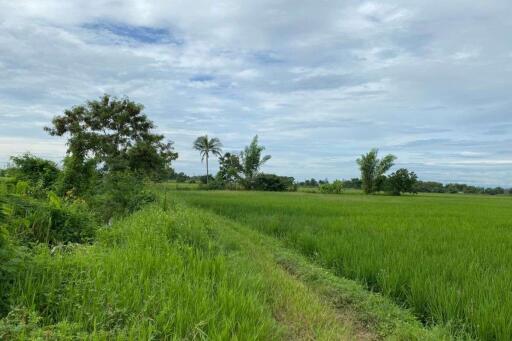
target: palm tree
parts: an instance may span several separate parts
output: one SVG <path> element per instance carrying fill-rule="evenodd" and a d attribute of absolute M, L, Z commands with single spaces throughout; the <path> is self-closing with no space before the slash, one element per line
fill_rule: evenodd
<path fill-rule="evenodd" d="M 210 154 L 220 156 L 222 151 L 222 144 L 219 139 L 215 137 L 210 139 L 209 140 L 208 135 L 204 135 L 197 138 L 194 142 L 193 147 L 200 152 L 202 162 L 206 159 L 206 182 L 208 185 L 209 170 L 208 166 L 208 162 Z"/>
<path fill-rule="evenodd" d="M 384 175 L 394 164 L 396 157 L 390 153 L 383 158 L 378 160 L 378 149 L 374 148 L 367 153 L 362 155 L 357 161 L 361 171 L 362 188 L 366 194 L 374 193 L 380 189 Z"/>

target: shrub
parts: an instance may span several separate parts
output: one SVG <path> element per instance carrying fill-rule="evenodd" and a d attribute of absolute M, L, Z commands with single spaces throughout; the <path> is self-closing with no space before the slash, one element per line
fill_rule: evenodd
<path fill-rule="evenodd" d="M 67 156 L 64 160 L 63 170 L 60 175 L 56 183 L 56 190 L 58 194 L 62 196 L 67 195 L 72 197 L 75 196 L 82 196 L 90 194 L 99 176 L 98 172 L 96 169 L 96 161 L 92 160 L 83 161 L 77 157 L 71 156 Z"/>
<path fill-rule="evenodd" d="M 13 195 L 6 198 L 6 203 L 4 203 L 4 207 L 7 213 L 5 218 L 14 237 L 27 244 L 34 243 L 47 243 L 52 245 L 60 243 L 77 243 L 88 242 L 92 240 L 95 234 L 94 221 L 83 203 L 76 202 L 72 203 L 62 203 L 58 197 L 54 194 L 49 196 L 48 201 L 37 200 L 26 197 Z"/>
<path fill-rule="evenodd" d="M 90 200 L 93 210 L 102 221 L 106 222 L 113 218 L 122 216 L 138 210 L 144 205 L 155 200 L 155 194 L 144 190 L 144 183 L 143 178 L 128 171 L 114 171 L 104 175 L 97 195 L 90 198 Z"/>
<path fill-rule="evenodd" d="M 55 184 L 60 172 L 55 162 L 47 160 L 34 156 L 29 153 L 27 153 L 19 157 L 13 157 L 11 158 L 14 164 L 14 168 L 11 171 L 14 176 L 19 180 L 24 180 L 30 184 L 31 192 L 32 195 L 44 195 L 44 192 L 53 188 Z"/>
<path fill-rule="evenodd" d="M 296 186 L 294 182 L 294 178 L 292 177 L 279 176 L 274 174 L 268 174 L 260 173 L 248 184 L 250 189 L 265 191 L 296 191 Z"/>
<path fill-rule="evenodd" d="M 343 182 L 339 180 L 335 180 L 332 184 L 327 183 L 321 184 L 319 188 L 321 193 L 330 194 L 341 194 L 343 191 Z"/>

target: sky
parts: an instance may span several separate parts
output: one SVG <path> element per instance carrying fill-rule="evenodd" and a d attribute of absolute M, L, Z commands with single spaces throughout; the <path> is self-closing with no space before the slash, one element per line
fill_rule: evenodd
<path fill-rule="evenodd" d="M 465 0 L 327 1 L 266 0 L 254 1 L 138 1 L 132 0 L 22 1 L 0 0 L 0 165 L 6 163 L 10 157 L 27 151 L 58 162 L 66 153 L 65 139 L 48 136 L 42 128 L 66 109 L 107 93 L 120 97 L 125 96 L 144 105 L 146 114 L 155 122 L 158 131 L 174 142 L 180 158 L 174 163 L 175 170 L 197 175 L 205 172 L 198 153 L 191 148 L 194 138 L 205 133 L 220 138 L 226 151 L 240 151 L 256 133 L 272 158 L 262 170 L 299 179 L 312 178 L 344 179 L 359 176 L 355 159 L 373 147 L 379 148 L 381 154 L 394 153 L 398 158 L 395 168 L 405 167 L 415 171 L 421 179 L 491 186 L 512 186 L 512 0 L 469 1 Z"/>

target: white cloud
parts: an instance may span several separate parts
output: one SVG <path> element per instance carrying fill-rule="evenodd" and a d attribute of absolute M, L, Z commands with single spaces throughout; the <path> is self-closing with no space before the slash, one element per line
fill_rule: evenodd
<path fill-rule="evenodd" d="M 281 1 L 197 1 L 193 2 L 92 0 L 67 2 L 26 0 L 0 2 L 0 161 L 8 160 L 9 155 L 30 149 L 53 158 L 61 158 L 65 149 L 62 141 L 46 136 L 41 127 L 66 108 L 107 92 L 117 95 L 127 95 L 145 105 L 148 114 L 168 137 L 175 140 L 181 158 L 176 164 L 178 169 L 198 174 L 204 170 L 190 146 L 194 137 L 205 132 L 219 136 L 230 148 L 241 149 L 257 132 L 273 158 L 267 167 L 273 171 L 298 177 L 321 177 L 338 178 L 358 175 L 355 163 L 350 161 L 369 148 L 375 146 L 397 154 L 401 163 L 418 169 L 418 173 L 434 180 L 465 180 L 484 181 L 480 167 L 485 166 L 494 183 L 512 186 L 512 175 L 504 170 L 512 156 L 504 145 L 512 140 L 512 120 L 509 90 L 512 85 L 510 27 L 508 15 L 512 10 L 512 2 L 505 0 L 470 4 L 461 0 L 438 3 L 405 0 L 360 2 L 355 0 L 311 2 Z M 465 172 L 448 169 L 464 165 Z"/>

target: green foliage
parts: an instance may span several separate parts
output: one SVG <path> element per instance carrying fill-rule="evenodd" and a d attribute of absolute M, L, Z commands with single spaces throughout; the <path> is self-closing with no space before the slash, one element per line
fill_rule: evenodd
<path fill-rule="evenodd" d="M 0 320 L 0 339 L 5 340 L 65 340 L 86 339 L 86 333 L 82 332 L 78 329 L 78 324 L 69 323 L 65 321 L 52 325 L 43 326 L 43 319 L 36 311 L 28 309 L 24 307 L 16 307 L 10 311 L 6 317 Z"/>
<path fill-rule="evenodd" d="M 321 184 L 319 187 L 321 193 L 330 194 L 342 194 L 344 189 L 343 182 L 339 180 L 335 180 L 334 182 Z"/>
<path fill-rule="evenodd" d="M 104 175 L 101 181 L 98 185 L 97 194 L 89 199 L 90 204 L 94 213 L 101 220 L 106 222 L 113 218 L 117 218 L 126 215 L 139 209 L 146 204 L 154 201 L 155 197 L 153 194 L 144 189 L 144 183 L 143 178 L 128 171 L 115 171 Z"/>
<path fill-rule="evenodd" d="M 215 137 L 210 139 L 207 134 L 199 137 L 194 141 L 193 148 L 200 152 L 201 157 L 201 161 L 206 161 L 206 184 L 208 184 L 209 176 L 209 164 L 208 162 L 210 155 L 216 156 L 220 156 L 222 151 L 222 144 L 219 139 Z"/>
<path fill-rule="evenodd" d="M 266 148 L 258 144 L 258 136 L 256 135 L 252 140 L 249 146 L 245 147 L 244 151 L 241 152 L 240 157 L 243 168 L 243 172 L 245 177 L 245 182 L 250 183 L 254 177 L 258 174 L 259 170 L 263 164 L 267 162 L 272 156 L 269 155 L 262 156 L 262 153 Z"/>
<path fill-rule="evenodd" d="M 385 181 L 384 175 L 393 165 L 396 158 L 395 156 L 390 154 L 385 156 L 383 159 L 378 159 L 378 149 L 373 149 L 369 152 L 361 156 L 357 161 L 361 171 L 362 187 L 365 193 L 368 194 L 373 193 L 380 190 Z"/>
<path fill-rule="evenodd" d="M 30 186 L 30 191 L 32 195 L 40 196 L 44 196 L 45 191 L 52 189 L 56 182 L 60 172 L 57 166 L 54 162 L 34 156 L 29 153 L 26 153 L 18 157 L 11 157 L 14 166 L 10 172 L 19 180 L 26 181 Z"/>
<path fill-rule="evenodd" d="M 243 172 L 243 167 L 241 164 L 239 156 L 228 152 L 219 158 L 219 170 L 216 176 L 217 181 L 225 184 L 227 188 L 232 188 L 236 187 L 237 183 L 241 180 Z"/>
<path fill-rule="evenodd" d="M 417 181 L 417 175 L 413 172 L 409 172 L 406 168 L 401 168 L 396 171 L 390 175 L 387 179 L 387 185 L 392 194 L 398 196 L 402 193 L 407 193 L 405 192 L 411 193 L 415 192 L 415 185 Z"/>
<path fill-rule="evenodd" d="M 152 132 L 154 125 L 143 112 L 143 105 L 131 101 L 127 98 L 119 99 L 105 95 L 98 100 L 89 101 L 84 105 L 76 106 L 71 109 L 66 110 L 62 116 L 56 116 L 52 122 L 53 126 L 44 128 L 53 136 L 62 136 L 68 134 L 68 154 L 74 157 L 73 163 L 83 165 L 89 157 L 103 166 L 105 171 L 129 169 L 133 172 L 141 172 L 153 175 L 167 172 L 171 162 L 179 156 L 173 151 L 172 142 L 164 142 L 164 136 Z"/>
<path fill-rule="evenodd" d="M 70 203 L 64 203 L 54 194 L 50 194 L 48 201 L 36 200 L 28 197 L 18 196 L 10 196 L 5 198 L 4 209 L 7 212 L 6 223 L 14 237 L 23 242 L 28 244 L 33 243 L 44 243 L 52 245 L 60 243 L 79 243 L 88 242 L 93 239 L 95 232 L 95 224 L 85 205 L 78 202 Z"/>
<path fill-rule="evenodd" d="M 296 187 L 294 183 L 294 178 L 292 177 L 279 176 L 274 174 L 269 174 L 261 173 L 256 175 L 251 183 L 250 189 L 258 190 L 263 191 L 295 191 Z"/>
<path fill-rule="evenodd" d="M 0 209 L 1 213 L 0 220 L 0 317 L 4 315 L 7 311 L 9 306 L 9 298 L 8 293 L 15 281 L 15 277 L 23 271 L 24 266 L 27 263 L 25 251 L 20 247 L 16 246 L 4 225 L 6 221 L 3 211 L 3 205 Z M 0 197 L 0 205 L 4 204 L 4 199 Z M 0 339 L 3 339 L 1 333 L 0 331 Z"/>
<path fill-rule="evenodd" d="M 56 192 L 62 196 L 74 197 L 91 195 L 100 176 L 100 175 L 96 168 L 97 164 L 96 160 L 90 159 L 85 161 L 73 155 L 69 155 L 64 158 L 63 169 L 56 183 Z"/>

